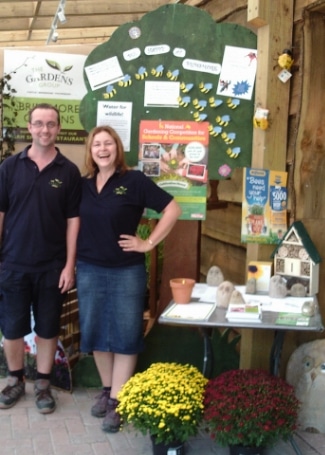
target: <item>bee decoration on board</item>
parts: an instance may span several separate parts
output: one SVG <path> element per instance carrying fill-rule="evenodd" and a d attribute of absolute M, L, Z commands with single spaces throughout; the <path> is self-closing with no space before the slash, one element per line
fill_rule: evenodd
<path fill-rule="evenodd" d="M 194 84 L 192 83 L 185 84 L 183 81 L 180 85 L 180 88 L 183 93 L 187 93 L 193 88 Z"/>
<path fill-rule="evenodd" d="M 210 97 L 208 100 L 210 107 L 215 108 L 221 105 L 223 102 L 222 100 L 214 98 L 215 97 Z"/>
<path fill-rule="evenodd" d="M 222 132 L 222 127 L 220 126 L 214 126 L 210 124 L 208 127 L 209 133 L 211 136 L 216 137 Z"/>
<path fill-rule="evenodd" d="M 122 87 L 126 87 L 131 85 L 132 84 L 132 80 L 130 75 L 128 74 L 126 74 L 118 83 L 119 86 Z"/>
<path fill-rule="evenodd" d="M 168 70 L 166 76 L 167 74 L 167 76 L 170 80 L 175 81 L 178 79 L 179 74 L 179 70 L 177 69 L 172 71 L 170 70 Z"/>
<path fill-rule="evenodd" d="M 207 115 L 207 114 L 197 112 L 196 111 L 193 115 L 195 121 L 200 122 L 204 121 L 205 119 L 206 121 Z"/>
<path fill-rule="evenodd" d="M 137 80 L 141 80 L 145 79 L 148 75 L 147 71 L 145 67 L 141 66 L 142 67 L 139 67 L 138 71 L 135 75 L 135 77 Z"/>
<path fill-rule="evenodd" d="M 187 96 L 183 97 L 178 97 L 177 102 L 178 100 L 179 105 L 183 107 L 187 107 L 188 105 L 191 101 L 191 97 Z"/>
<path fill-rule="evenodd" d="M 241 151 L 240 147 L 236 147 L 232 149 L 230 148 L 228 148 L 226 152 L 230 158 L 234 158 L 234 159 L 238 157 Z"/>
<path fill-rule="evenodd" d="M 105 99 L 109 99 L 113 97 L 116 93 L 116 90 L 113 85 L 109 85 L 106 87 L 106 91 L 103 95 L 103 96 Z"/>
<path fill-rule="evenodd" d="M 163 74 L 164 70 L 164 66 L 162 65 L 158 65 L 157 67 L 151 70 L 151 74 L 156 77 L 161 77 Z"/>
<path fill-rule="evenodd" d="M 221 135 L 222 139 L 224 140 L 226 144 L 230 144 L 233 143 L 236 137 L 236 133 L 232 132 L 228 133 L 224 132 Z"/>
<path fill-rule="evenodd" d="M 216 117 L 216 121 L 219 125 L 226 126 L 229 124 L 230 119 L 229 115 L 224 115 L 222 116 L 218 116 Z"/>
<path fill-rule="evenodd" d="M 228 98 L 227 100 L 227 104 L 231 109 L 235 109 L 239 106 L 240 102 L 240 100 L 235 98 L 234 99 Z"/>
<path fill-rule="evenodd" d="M 202 100 L 194 99 L 193 102 L 194 107 L 198 110 L 201 111 L 203 111 L 207 105 L 207 101 L 206 100 Z"/>
<path fill-rule="evenodd" d="M 213 84 L 211 83 L 207 83 L 201 82 L 199 85 L 199 90 L 203 93 L 207 93 L 213 88 Z"/>

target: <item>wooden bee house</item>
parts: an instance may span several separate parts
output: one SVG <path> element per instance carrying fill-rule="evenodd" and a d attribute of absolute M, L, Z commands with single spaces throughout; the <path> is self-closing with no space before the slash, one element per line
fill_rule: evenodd
<path fill-rule="evenodd" d="M 283 276 L 287 281 L 288 290 L 294 283 L 301 283 L 305 286 L 307 295 L 310 296 L 317 294 L 319 286 L 319 265 L 321 259 L 309 235 L 301 221 L 295 221 L 290 227 L 277 247 L 272 256 L 274 259 L 274 274 Z"/>

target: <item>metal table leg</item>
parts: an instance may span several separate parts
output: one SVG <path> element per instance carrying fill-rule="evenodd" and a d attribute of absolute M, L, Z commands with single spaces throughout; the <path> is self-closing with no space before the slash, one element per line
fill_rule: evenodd
<path fill-rule="evenodd" d="M 203 337 L 204 349 L 203 362 L 202 371 L 203 375 L 207 378 L 210 378 L 213 370 L 213 351 L 210 333 L 210 329 L 202 327 L 199 328 L 199 329 Z"/>
<path fill-rule="evenodd" d="M 275 376 L 278 376 L 279 372 L 279 367 L 282 350 L 285 335 L 285 331 L 283 330 L 276 330 L 271 351 L 270 358 L 270 373 Z"/>

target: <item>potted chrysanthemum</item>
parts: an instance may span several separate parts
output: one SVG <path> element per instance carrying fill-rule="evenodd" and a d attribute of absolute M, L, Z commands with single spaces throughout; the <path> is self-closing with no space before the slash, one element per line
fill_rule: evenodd
<path fill-rule="evenodd" d="M 242 370 L 227 371 L 214 378 L 209 380 L 205 391 L 204 406 L 204 419 L 211 436 L 222 446 L 229 446 L 231 455 L 242 454 L 262 454 L 264 449 L 270 447 L 280 440 L 288 440 L 292 435 L 296 427 L 299 406 L 299 402 L 296 398 L 292 387 L 284 380 L 261 370 Z"/>
<path fill-rule="evenodd" d="M 150 434 L 153 444 L 154 453 L 167 453 L 168 448 L 174 447 L 177 454 L 184 454 L 184 442 L 191 436 L 196 434 L 203 412 L 203 403 L 204 391 L 207 380 L 197 368 L 189 364 L 183 365 L 175 363 L 154 363 L 147 370 L 138 373 L 131 377 L 123 387 L 118 395 L 119 404 L 117 410 L 121 415 L 123 424 L 132 424 L 134 429 L 138 430 L 143 434 Z"/>

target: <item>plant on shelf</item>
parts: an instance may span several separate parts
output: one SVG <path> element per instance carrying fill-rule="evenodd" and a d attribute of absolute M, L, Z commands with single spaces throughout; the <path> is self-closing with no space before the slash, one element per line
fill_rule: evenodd
<path fill-rule="evenodd" d="M 280 440 L 288 440 L 292 435 L 296 427 L 299 405 L 299 401 L 295 398 L 294 389 L 286 381 L 261 370 L 248 370 L 240 369 L 227 371 L 214 378 L 209 380 L 205 391 L 204 406 L 204 420 L 212 438 L 218 443 L 223 446 L 257 447 L 264 448 L 272 446 Z"/>
<path fill-rule="evenodd" d="M 136 374 L 128 380 L 121 390 L 118 395 L 119 404 L 117 410 L 121 414 L 124 424 L 132 424 L 134 428 L 144 434 L 149 433 L 156 443 L 168 444 L 176 441 L 183 443 L 191 436 L 196 434 L 203 412 L 203 402 L 204 390 L 207 380 L 197 368 L 188 364 L 184 365 L 176 363 L 152 363 L 147 370 Z"/>

